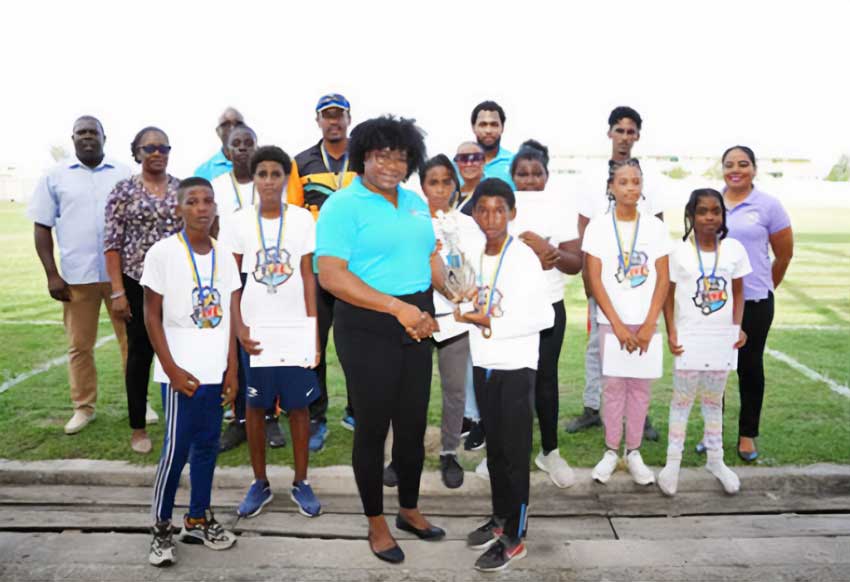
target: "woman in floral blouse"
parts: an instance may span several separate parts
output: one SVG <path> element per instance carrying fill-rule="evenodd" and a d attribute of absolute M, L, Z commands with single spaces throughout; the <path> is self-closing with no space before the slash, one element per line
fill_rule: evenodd
<path fill-rule="evenodd" d="M 143 319 L 143 290 L 139 283 L 142 273 L 145 254 L 154 243 L 180 231 L 183 221 L 176 215 L 178 179 L 166 173 L 170 147 L 167 135 L 157 127 L 146 127 L 137 134 L 131 145 L 133 157 L 141 166 L 142 172 L 116 184 L 106 202 L 104 243 L 106 264 L 112 287 L 112 310 L 126 321 L 128 342 L 128 355 L 125 373 L 125 380 L 130 425 L 132 429 L 131 447 L 136 453 L 147 454 L 152 450 L 152 444 L 146 432 L 146 408 L 150 369 L 154 353 L 148 338 Z"/>

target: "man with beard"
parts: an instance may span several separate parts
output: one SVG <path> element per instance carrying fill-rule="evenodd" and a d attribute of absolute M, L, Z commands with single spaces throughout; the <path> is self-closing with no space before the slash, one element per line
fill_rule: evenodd
<path fill-rule="evenodd" d="M 64 428 L 66 434 L 76 434 L 94 419 L 97 393 L 97 377 L 93 352 L 97 334 L 101 304 L 105 302 L 119 343 L 124 367 L 127 359 L 126 327 L 123 320 L 112 315 L 110 299 L 111 289 L 104 261 L 104 211 L 106 198 L 117 182 L 129 178 L 131 174 L 129 168 L 105 157 L 103 147 L 106 139 L 100 120 L 90 116 L 83 116 L 74 121 L 72 137 L 75 151 L 75 158 L 62 160 L 40 180 L 31 198 L 28 214 L 33 221 L 36 251 L 45 270 L 49 295 L 63 304 L 63 320 L 69 344 L 69 381 L 74 413 Z M 55 263 L 52 232 L 55 228 L 60 257 L 61 275 Z"/>
<path fill-rule="evenodd" d="M 194 175 L 211 181 L 223 174 L 230 172 L 233 167 L 232 163 L 228 156 L 227 149 L 227 145 L 230 133 L 234 128 L 245 125 L 244 118 L 240 112 L 232 107 L 227 107 L 219 118 L 216 132 L 222 144 L 221 148 L 208 160 L 202 164 L 195 170 Z"/>
<path fill-rule="evenodd" d="M 316 106 L 316 122 L 322 133 L 322 138 L 318 143 L 295 156 L 287 188 L 287 203 L 309 209 L 317 220 L 323 203 L 336 191 L 349 185 L 357 174 L 349 169 L 348 156 L 348 129 L 350 122 L 350 102 L 341 94 L 328 94 L 321 97 Z M 328 435 L 327 420 L 328 397 L 326 377 L 326 348 L 333 319 L 335 297 L 317 284 L 317 313 L 321 350 L 321 360 L 316 370 L 319 380 L 321 396 L 310 405 L 310 415 L 311 419 L 309 449 L 314 452 L 321 451 Z M 349 397 L 341 424 L 345 429 L 354 430 L 354 412 Z"/>
<path fill-rule="evenodd" d="M 503 133 L 506 116 L 502 107 L 494 101 L 489 100 L 479 103 L 473 110 L 471 116 L 471 123 L 477 142 L 484 149 L 485 157 L 484 178 L 498 178 L 506 182 L 513 188 L 514 186 L 510 173 L 510 167 L 514 154 L 501 147 L 501 138 Z"/>

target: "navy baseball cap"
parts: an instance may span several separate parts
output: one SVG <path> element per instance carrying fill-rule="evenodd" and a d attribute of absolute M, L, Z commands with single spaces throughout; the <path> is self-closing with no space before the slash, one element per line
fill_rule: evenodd
<path fill-rule="evenodd" d="M 316 106 L 316 112 L 318 113 L 326 109 L 337 107 L 346 111 L 350 111 L 350 103 L 343 95 L 334 93 L 325 95 L 320 98 Z"/>

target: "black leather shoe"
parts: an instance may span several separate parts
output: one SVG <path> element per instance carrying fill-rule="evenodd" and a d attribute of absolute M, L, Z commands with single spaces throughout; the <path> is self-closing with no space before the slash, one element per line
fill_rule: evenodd
<path fill-rule="evenodd" d="M 391 548 L 378 552 L 372 546 L 370 541 L 369 543 L 370 549 L 375 556 L 381 560 L 390 563 L 397 564 L 403 562 L 406 557 L 400 547 L 397 544 Z"/>
<path fill-rule="evenodd" d="M 655 442 L 659 440 L 659 434 L 656 429 L 652 426 L 651 419 L 647 415 L 645 422 L 643 433 L 643 438 Z"/>
<path fill-rule="evenodd" d="M 265 420 L 265 435 L 268 446 L 272 448 L 278 448 L 285 447 L 287 443 L 286 438 L 278 422 L 277 418 L 272 417 Z"/>
<path fill-rule="evenodd" d="M 753 462 L 757 459 L 759 455 L 757 450 L 746 452 L 739 449 L 737 451 L 739 458 L 745 462 L 749 463 Z"/>
<path fill-rule="evenodd" d="M 434 526 L 433 525 L 426 529 L 419 529 L 408 523 L 399 513 L 396 518 L 396 526 L 398 529 L 412 533 L 420 539 L 428 541 L 436 541 L 442 539 L 445 535 L 446 532 L 441 528 Z"/>
<path fill-rule="evenodd" d="M 234 420 L 233 422 L 229 423 L 221 435 L 220 444 L 220 452 L 224 452 L 232 449 L 238 446 L 247 440 L 245 424 Z"/>

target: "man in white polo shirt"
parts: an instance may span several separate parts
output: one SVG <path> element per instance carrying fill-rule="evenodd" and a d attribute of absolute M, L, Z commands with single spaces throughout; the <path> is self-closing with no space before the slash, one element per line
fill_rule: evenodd
<path fill-rule="evenodd" d="M 103 241 L 105 200 L 116 182 L 131 177 L 129 168 L 104 157 L 105 136 L 100 120 L 90 116 L 82 116 L 75 121 L 72 134 L 75 156 L 61 161 L 41 178 L 32 196 L 27 215 L 33 220 L 36 250 L 46 273 L 48 291 L 51 297 L 63 303 L 64 324 L 69 344 L 69 375 L 71 399 L 74 406 L 74 414 L 63 429 L 67 435 L 79 432 L 95 417 L 95 403 L 97 395 L 97 380 L 93 350 L 97 334 L 101 303 L 106 303 L 120 347 L 124 366 L 127 358 L 126 329 L 123 320 L 112 316 L 110 296 L 111 288 L 105 267 Z M 54 229 L 59 250 L 61 274 L 55 263 L 53 235 Z"/>

